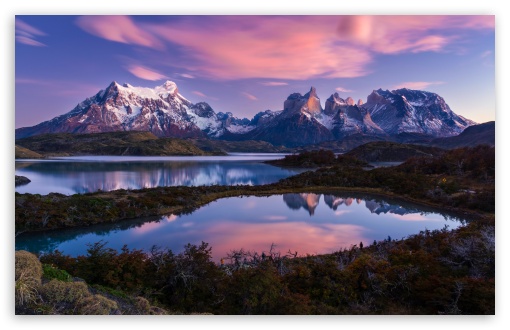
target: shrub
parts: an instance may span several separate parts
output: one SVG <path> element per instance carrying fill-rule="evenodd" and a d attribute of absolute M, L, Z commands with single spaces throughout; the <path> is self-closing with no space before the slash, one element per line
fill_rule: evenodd
<path fill-rule="evenodd" d="M 63 282 L 56 279 L 52 279 L 51 281 L 45 284 L 41 288 L 41 295 L 47 302 L 52 303 L 60 303 L 64 302 L 69 303 L 76 303 L 85 298 L 91 295 L 85 282 Z"/>
<path fill-rule="evenodd" d="M 105 297 L 101 295 L 96 294 L 82 299 L 79 303 L 79 314 L 86 315 L 107 315 L 118 314 L 119 310 L 118 306 L 116 302 Z"/>
<path fill-rule="evenodd" d="M 41 284 L 41 277 L 43 272 L 41 263 L 35 255 L 26 251 L 16 251 L 15 256 L 15 302 L 16 306 L 24 306 L 30 303 L 34 303 L 38 296 L 38 290 Z"/>

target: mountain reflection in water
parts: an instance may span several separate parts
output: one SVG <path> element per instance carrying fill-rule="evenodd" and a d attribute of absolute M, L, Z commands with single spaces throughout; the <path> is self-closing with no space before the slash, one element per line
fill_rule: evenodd
<path fill-rule="evenodd" d="M 169 186 L 234 185 L 259 185 L 272 183 L 284 178 L 297 174 L 303 171 L 299 169 L 285 169 L 262 163 L 263 160 L 284 157 L 280 155 L 247 155 L 232 157 L 223 155 L 223 160 L 217 160 L 221 157 L 198 157 L 194 158 L 188 157 L 146 161 L 137 160 L 125 161 L 118 157 L 102 157 L 95 161 L 83 161 L 73 158 L 49 161 L 16 161 L 16 175 L 22 175 L 27 177 L 32 181 L 29 185 L 15 187 L 18 193 L 33 193 L 46 194 L 53 192 L 68 194 L 94 192 L 98 190 L 109 191 L 120 189 L 136 189 Z M 105 161 L 112 158 L 116 161 Z"/>
<path fill-rule="evenodd" d="M 103 224 L 85 228 L 78 228 L 45 232 L 20 234 L 16 239 L 16 249 L 22 249 L 34 252 L 48 252 L 57 249 L 65 254 L 76 256 L 86 254 L 87 245 L 102 240 L 108 242 L 107 246 L 119 250 L 125 244 L 131 249 L 141 249 L 147 251 L 154 245 L 180 253 L 186 243 L 198 244 L 202 241 L 208 242 L 212 247 L 213 258 L 217 261 L 233 249 L 242 249 L 260 252 L 267 251 L 274 242 L 282 253 L 289 250 L 296 251 L 301 255 L 329 253 L 362 242 L 366 245 L 376 240 L 383 240 L 389 236 L 399 239 L 426 229 L 442 229 L 446 224 L 452 229 L 462 225 L 462 221 L 451 215 L 427 207 L 364 196 L 329 194 L 287 194 L 265 197 L 236 197 L 220 199 L 196 210 L 192 213 L 178 216 L 172 214 L 166 216 L 122 221 L 115 224 Z"/>

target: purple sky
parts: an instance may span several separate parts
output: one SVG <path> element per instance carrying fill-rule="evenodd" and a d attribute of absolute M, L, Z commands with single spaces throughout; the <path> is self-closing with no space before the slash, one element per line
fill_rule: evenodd
<path fill-rule="evenodd" d="M 181 94 L 193 102 L 207 101 L 216 112 L 229 111 L 239 117 L 249 117 L 266 109 L 281 110 L 286 97 L 293 92 L 306 93 L 312 85 L 316 87 L 322 103 L 335 91 L 345 98 L 349 96 L 364 101 L 373 89 L 392 89 L 404 87 L 435 92 L 442 96 L 454 112 L 480 123 L 495 119 L 495 76 L 494 59 L 495 39 L 494 16 L 131 16 L 18 16 L 15 21 L 15 128 L 31 126 L 68 112 L 84 99 L 105 88 L 113 81 L 139 86 L 152 87 L 163 84 L 165 80 L 176 81 Z"/>

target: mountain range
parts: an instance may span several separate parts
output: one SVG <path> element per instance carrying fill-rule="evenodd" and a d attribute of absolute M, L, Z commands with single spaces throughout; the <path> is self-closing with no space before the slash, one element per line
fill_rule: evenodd
<path fill-rule="evenodd" d="M 381 139 L 404 134 L 415 134 L 435 138 L 455 136 L 475 122 L 454 113 L 440 96 L 434 93 L 403 88 L 391 91 L 379 89 L 368 95 L 366 104 L 360 99 L 357 103 L 350 97 L 343 99 L 336 92 L 327 99 L 323 108 L 314 86 L 306 94 L 292 93 L 283 103 L 283 109 L 278 111 L 266 110 L 257 114 L 251 119 L 234 117 L 232 113 L 215 112 L 209 104 L 202 102 L 194 104 L 179 93 L 177 86 L 174 82 L 168 81 L 162 85 L 152 88 L 139 87 L 113 82 L 105 89 L 86 99 L 69 112 L 34 126 L 16 129 L 16 139 L 47 133 L 91 133 L 121 131 L 148 131 L 159 137 L 198 138 L 219 139 L 229 141 L 257 140 L 288 147 L 304 146 L 329 141 L 338 141 L 353 136 L 381 137 Z"/>

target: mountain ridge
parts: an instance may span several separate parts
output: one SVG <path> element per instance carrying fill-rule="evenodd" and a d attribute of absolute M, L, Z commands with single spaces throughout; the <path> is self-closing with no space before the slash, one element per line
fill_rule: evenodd
<path fill-rule="evenodd" d="M 128 84 L 121 85 L 113 81 L 107 88 L 84 100 L 69 112 L 34 126 L 16 129 L 16 139 L 47 133 L 93 133 L 123 131 L 148 131 L 159 137 L 194 138 L 205 138 L 235 141 L 255 140 L 268 142 L 276 146 L 295 147 L 310 145 L 328 141 L 340 141 L 350 136 L 358 134 L 384 139 L 401 134 L 422 134 L 431 138 L 447 137 L 457 135 L 474 122 L 454 113 L 440 96 L 434 93 L 409 89 L 387 90 L 377 89 L 368 95 L 366 104 L 361 99 L 356 103 L 350 96 L 344 99 L 335 92 L 327 99 L 323 108 L 314 86 L 304 95 L 298 93 L 291 93 L 283 103 L 283 109 L 276 111 L 268 110 L 259 112 L 251 119 L 235 117 L 232 113 L 215 112 L 213 108 L 205 102 L 192 103 L 179 93 L 178 87 L 174 82 L 166 81 L 163 85 L 152 88 L 142 87 L 134 87 Z"/>

